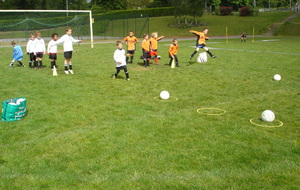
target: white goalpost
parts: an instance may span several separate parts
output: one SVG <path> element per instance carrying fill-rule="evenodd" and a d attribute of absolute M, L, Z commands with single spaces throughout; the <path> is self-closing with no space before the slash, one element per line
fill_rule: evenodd
<path fill-rule="evenodd" d="M 34 13 L 35 12 L 39 12 L 44 13 L 42 12 L 49 13 L 64 13 L 64 12 L 68 14 L 69 13 L 88 13 L 89 15 L 90 34 L 91 42 L 90 40 L 91 46 L 92 49 L 94 47 L 93 32 L 93 26 L 92 11 L 90 10 L 0 10 L 0 14 L 2 12 L 16 12 L 20 13 L 25 12 L 30 12 Z"/>

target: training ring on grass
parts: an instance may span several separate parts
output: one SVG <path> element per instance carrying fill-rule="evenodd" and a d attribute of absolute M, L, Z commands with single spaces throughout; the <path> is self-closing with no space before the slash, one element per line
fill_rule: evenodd
<path fill-rule="evenodd" d="M 218 108 L 200 108 L 196 110 L 198 111 L 197 112 L 201 114 L 208 115 L 224 115 L 226 112 L 226 110 Z M 209 110 L 214 110 L 212 111 L 216 113 L 210 113 L 206 112 Z"/>
<path fill-rule="evenodd" d="M 278 125 L 273 126 L 267 125 L 262 125 L 254 122 L 253 120 L 258 118 L 252 118 L 251 120 L 250 118 L 250 123 L 251 123 L 257 126 L 271 128 L 277 128 L 283 126 L 283 122 L 279 120 L 274 119 L 274 121 L 278 122 L 280 124 Z M 270 123 L 272 123 L 271 121 Z"/>
<path fill-rule="evenodd" d="M 170 96 L 169 99 L 162 99 L 159 97 L 154 97 L 154 99 L 159 100 L 165 102 L 171 102 L 178 101 L 178 98 Z"/>

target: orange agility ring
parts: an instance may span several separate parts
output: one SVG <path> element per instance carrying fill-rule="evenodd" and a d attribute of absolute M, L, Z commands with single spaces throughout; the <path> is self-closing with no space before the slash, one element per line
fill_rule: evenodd
<path fill-rule="evenodd" d="M 215 116 L 220 115 L 224 115 L 226 112 L 226 110 L 218 108 L 201 108 L 197 109 L 197 112 L 201 114 L 208 115 L 217 115 Z"/>
<path fill-rule="evenodd" d="M 264 122 L 259 120 L 261 119 L 256 118 L 252 118 L 251 120 L 250 118 L 250 123 L 252 123 L 254 125 L 262 127 L 271 128 L 277 128 L 283 126 L 283 122 L 279 120 L 276 120 L 276 119 L 272 122 L 265 122 L 263 123 L 268 123 L 271 125 L 264 124 L 260 124 L 257 122 L 261 121 L 259 122 Z M 274 125 L 274 123 L 278 123 L 278 125 Z"/>

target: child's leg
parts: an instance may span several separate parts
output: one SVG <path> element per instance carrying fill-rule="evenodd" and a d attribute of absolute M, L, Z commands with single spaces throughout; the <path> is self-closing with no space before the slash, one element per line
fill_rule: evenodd
<path fill-rule="evenodd" d="M 216 58 L 209 50 L 207 47 L 203 47 L 203 48 L 212 58 Z"/>
<path fill-rule="evenodd" d="M 23 67 L 26 66 L 20 61 L 16 61 Z"/>
<path fill-rule="evenodd" d="M 173 59 L 170 55 L 169 57 L 170 59 L 169 66 L 171 66 Z"/>
<path fill-rule="evenodd" d="M 191 54 L 190 59 L 192 59 L 195 54 L 199 51 L 199 48 L 195 48 L 197 49 Z"/>
<path fill-rule="evenodd" d="M 117 66 L 116 71 L 116 73 L 115 71 L 114 77 L 117 77 L 118 73 L 119 75 L 120 70 Z"/>
<path fill-rule="evenodd" d="M 158 64 L 158 57 L 157 59 L 158 54 L 156 50 L 154 54 L 155 56 L 155 63 Z"/>
<path fill-rule="evenodd" d="M 15 60 L 13 59 L 10 64 L 10 67 L 12 67 L 14 63 Z"/>
<path fill-rule="evenodd" d="M 126 77 L 126 79 L 129 79 L 129 73 L 126 66 L 125 65 L 124 70 Z"/>
<path fill-rule="evenodd" d="M 68 67 L 69 59 L 65 59 L 64 62 L 64 70 L 65 74 L 69 74 L 68 69 Z"/>
<path fill-rule="evenodd" d="M 178 66 L 179 68 L 179 64 L 177 55 L 174 55 L 175 60 L 177 68 Z"/>
<path fill-rule="evenodd" d="M 130 63 L 133 63 L 134 54 L 134 50 L 130 56 Z"/>

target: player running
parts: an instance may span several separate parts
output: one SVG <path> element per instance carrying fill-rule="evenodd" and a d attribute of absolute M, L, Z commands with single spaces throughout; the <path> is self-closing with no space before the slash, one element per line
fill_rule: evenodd
<path fill-rule="evenodd" d="M 216 58 L 217 57 L 213 55 L 206 46 L 206 45 L 205 41 L 209 39 L 206 35 L 207 35 L 208 31 L 207 27 L 206 29 L 205 27 L 202 32 L 194 31 L 195 30 L 190 30 L 190 33 L 192 33 L 196 35 L 197 37 L 196 46 L 196 50 L 191 54 L 190 59 L 192 59 L 194 55 L 198 52 L 200 48 L 203 48 L 212 58 Z"/>

